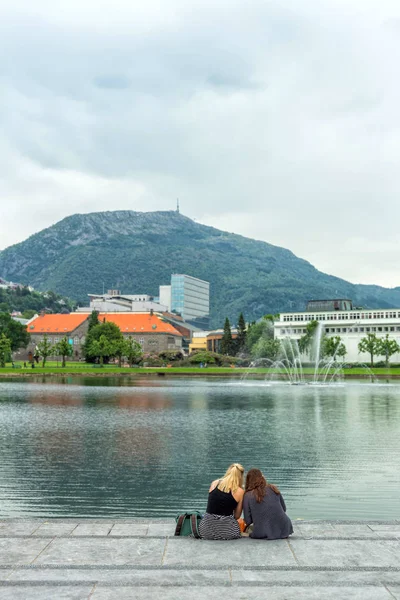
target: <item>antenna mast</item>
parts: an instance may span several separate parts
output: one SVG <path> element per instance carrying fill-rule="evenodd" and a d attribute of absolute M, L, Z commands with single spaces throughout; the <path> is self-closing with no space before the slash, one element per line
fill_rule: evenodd
<path fill-rule="evenodd" d="M 177 206 L 176 211 L 179 215 L 180 212 L 179 199 L 180 198 L 177 198 Z"/>

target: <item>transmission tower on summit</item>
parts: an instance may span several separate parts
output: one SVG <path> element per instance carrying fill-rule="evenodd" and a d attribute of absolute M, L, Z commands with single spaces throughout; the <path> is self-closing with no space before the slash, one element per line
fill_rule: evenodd
<path fill-rule="evenodd" d="M 180 212 L 179 199 L 178 197 L 177 202 L 177 206 L 176 211 L 179 215 Z"/>

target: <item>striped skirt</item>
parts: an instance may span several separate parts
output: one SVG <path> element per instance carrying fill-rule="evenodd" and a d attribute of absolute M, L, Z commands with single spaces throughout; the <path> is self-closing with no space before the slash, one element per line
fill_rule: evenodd
<path fill-rule="evenodd" d="M 199 533 L 202 539 L 215 540 L 226 540 L 237 539 L 241 537 L 240 527 L 233 515 L 225 516 L 206 513 L 199 524 Z"/>

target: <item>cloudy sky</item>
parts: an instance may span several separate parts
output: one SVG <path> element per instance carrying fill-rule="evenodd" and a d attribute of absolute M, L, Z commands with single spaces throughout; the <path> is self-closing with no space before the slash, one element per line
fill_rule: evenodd
<path fill-rule="evenodd" d="M 391 287 L 400 285 L 400 247 L 398 243 L 400 216 L 400 4 L 399 0 L 74 0 L 1 0 L 0 11 L 0 250 L 73 213 L 115 209 L 172 210 L 179 196 L 183 214 L 207 224 L 286 247 L 324 271 L 356 282 L 375 283 Z"/>

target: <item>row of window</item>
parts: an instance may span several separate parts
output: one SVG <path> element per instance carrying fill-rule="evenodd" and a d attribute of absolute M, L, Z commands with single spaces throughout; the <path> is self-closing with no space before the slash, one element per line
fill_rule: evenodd
<path fill-rule="evenodd" d="M 379 333 L 400 332 L 400 326 L 390 326 L 384 327 L 378 326 L 376 327 L 336 327 L 324 328 L 324 332 L 333 334 L 344 333 Z M 298 329 L 294 328 L 295 329 L 282 329 L 281 332 L 282 335 L 289 335 L 293 334 L 301 335 L 307 333 L 305 328 Z"/>
<path fill-rule="evenodd" d="M 385 312 L 348 312 L 328 314 L 289 314 L 283 315 L 283 322 L 297 322 L 317 320 L 317 321 L 342 320 L 380 319 L 400 318 L 400 312 L 394 311 L 389 311 Z"/>

